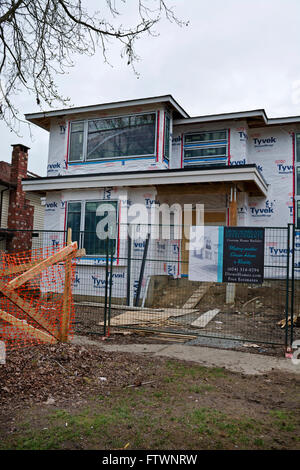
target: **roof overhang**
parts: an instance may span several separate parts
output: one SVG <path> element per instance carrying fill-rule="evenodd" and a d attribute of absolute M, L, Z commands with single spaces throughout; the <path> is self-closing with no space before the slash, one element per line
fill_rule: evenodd
<path fill-rule="evenodd" d="M 50 129 L 50 120 L 53 118 L 64 118 L 71 115 L 83 115 L 103 111 L 116 110 L 128 107 L 133 107 L 147 105 L 168 104 L 173 110 L 174 114 L 174 118 L 188 118 L 189 116 L 186 112 L 171 95 L 165 95 L 161 96 L 140 99 L 128 100 L 108 103 L 78 107 L 75 107 L 63 109 L 29 114 L 25 114 L 25 118 L 30 122 L 49 131 Z"/>
<path fill-rule="evenodd" d="M 81 175 L 69 175 L 63 176 L 28 179 L 22 181 L 23 189 L 28 192 L 35 191 L 59 191 L 73 189 L 95 189 L 105 187 L 129 187 L 154 186 L 174 184 L 178 185 L 182 184 L 225 183 L 230 183 L 234 184 L 243 183 L 245 190 L 256 196 L 267 197 L 268 186 L 262 175 L 256 167 L 256 165 L 249 165 L 218 167 L 191 168 L 167 170 L 139 171 L 132 172 L 108 173 Z"/>
<path fill-rule="evenodd" d="M 268 118 L 268 117 L 264 109 L 257 109 L 259 110 L 254 110 L 238 112 L 209 115 L 175 119 L 173 125 L 178 126 L 196 124 L 207 123 L 231 120 L 234 121 L 246 120 L 249 128 L 253 128 L 271 126 L 285 125 L 294 124 L 300 123 L 300 116 L 296 116 L 273 118 Z"/>

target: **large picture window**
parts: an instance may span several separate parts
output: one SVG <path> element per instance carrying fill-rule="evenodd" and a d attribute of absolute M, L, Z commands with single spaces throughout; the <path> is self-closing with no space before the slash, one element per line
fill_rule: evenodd
<path fill-rule="evenodd" d="M 108 236 L 110 240 L 109 251 L 115 253 L 117 234 L 117 211 L 118 203 L 115 201 L 85 201 L 81 202 L 69 202 L 67 213 L 67 228 L 72 228 L 72 240 L 77 241 L 79 248 L 85 248 L 87 256 L 102 256 L 106 254 L 107 243 L 106 242 Z"/>
<path fill-rule="evenodd" d="M 219 130 L 215 131 L 208 131 L 188 134 L 184 135 L 184 145 L 183 149 L 184 153 L 184 166 L 189 166 L 207 164 L 226 164 L 228 156 L 228 137 L 227 130 Z"/>
<path fill-rule="evenodd" d="M 156 113 L 144 114 L 91 120 L 71 123 L 69 160 L 70 162 L 83 161 L 98 161 L 119 158 L 126 158 L 142 156 L 155 156 L 156 127 Z"/>

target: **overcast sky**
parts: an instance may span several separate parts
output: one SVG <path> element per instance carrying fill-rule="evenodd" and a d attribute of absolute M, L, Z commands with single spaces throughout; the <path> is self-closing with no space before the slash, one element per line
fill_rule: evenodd
<path fill-rule="evenodd" d="M 168 4 L 173 5 L 179 18 L 190 21 L 190 26 L 181 28 L 164 20 L 155 28 L 160 37 L 150 37 L 146 35 L 137 42 L 136 49 L 141 59 L 135 66 L 141 77 L 138 78 L 120 57 L 120 51 L 112 44 L 110 56 L 111 66 L 104 64 L 100 53 L 92 58 L 80 56 L 76 59 L 76 65 L 68 75 L 57 77 L 61 92 L 71 98 L 72 105 L 76 106 L 152 96 L 171 94 L 191 116 L 264 108 L 269 117 L 300 115 L 300 0 L 167 0 Z M 19 142 L 29 146 L 29 169 L 41 175 L 46 175 L 48 149 L 48 132 L 32 126 L 33 141 L 25 125 L 22 129 L 22 138 L 13 134 L 0 121 L 1 151 L 1 160 L 11 161 L 11 144 Z M 34 97 L 30 97 L 24 91 L 17 102 L 23 114 L 38 111 Z M 129 0 L 130 7 L 121 6 L 124 14 L 120 22 L 129 24 L 134 18 L 134 0 Z M 99 8 L 99 0 L 88 0 L 90 10 Z M 122 5 L 121 0 L 116 0 L 116 4 Z"/>

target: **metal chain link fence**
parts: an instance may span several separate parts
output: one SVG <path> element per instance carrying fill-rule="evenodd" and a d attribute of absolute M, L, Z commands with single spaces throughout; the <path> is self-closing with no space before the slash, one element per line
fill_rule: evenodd
<path fill-rule="evenodd" d="M 86 248 L 86 256 L 77 260 L 75 278 L 73 284 L 73 296 L 75 303 L 75 331 L 79 334 L 108 334 L 112 331 L 122 329 L 154 331 L 162 333 L 186 335 L 195 340 L 200 337 L 225 339 L 242 344 L 246 341 L 256 343 L 288 346 L 299 337 L 299 319 L 297 320 L 300 304 L 300 235 L 293 226 L 265 228 L 264 280 L 262 284 L 235 284 L 214 282 L 208 279 L 204 282 L 189 280 L 189 256 L 185 238 L 164 238 L 163 230 L 159 227 L 157 238 L 152 238 L 149 226 L 130 226 L 130 237 L 126 237 L 128 226 L 117 226 L 117 234 L 109 240 L 100 240 L 93 234 L 82 232 L 73 233 L 73 240 L 77 240 L 80 248 Z M 67 238 L 64 231 L 30 231 L 31 248 L 60 245 Z M 8 244 L 9 237 L 20 236 L 25 232 L 8 232 L 0 241 L 2 250 L 9 251 Z M 215 257 L 213 247 L 207 247 L 206 257 Z"/>

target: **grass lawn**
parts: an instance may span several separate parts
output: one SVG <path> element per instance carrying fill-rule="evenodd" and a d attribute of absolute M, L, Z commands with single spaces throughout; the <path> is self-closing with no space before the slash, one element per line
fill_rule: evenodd
<path fill-rule="evenodd" d="M 79 365 L 66 361 L 62 367 L 52 365 L 60 376 L 56 383 L 57 390 L 64 391 L 63 382 L 66 382 L 66 393 L 57 393 L 50 379 L 51 388 L 41 396 L 33 397 L 28 393 L 17 403 L 18 397 L 4 408 L 0 424 L 0 449 L 173 449 L 299 449 L 299 379 L 290 374 L 278 373 L 252 377 L 226 371 L 222 369 L 205 367 L 178 361 L 116 353 L 95 358 L 92 349 L 86 348 L 89 354 L 86 358 L 87 368 L 82 376 L 81 367 L 84 362 Z M 38 374 L 38 379 L 43 381 L 43 387 L 47 387 L 47 375 L 43 378 Z M 34 382 L 37 372 L 36 363 L 30 377 Z M 121 379 L 111 380 L 117 376 L 122 372 Z M 77 374 L 73 381 L 73 373 L 77 366 Z M 10 390 L 12 382 L 5 387 Z M 54 398 L 47 402 L 46 396 Z M 56 356 L 58 352 L 52 347 Z M 39 364 L 40 358 L 34 360 Z"/>

